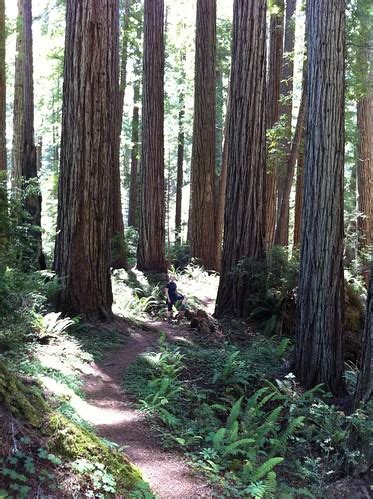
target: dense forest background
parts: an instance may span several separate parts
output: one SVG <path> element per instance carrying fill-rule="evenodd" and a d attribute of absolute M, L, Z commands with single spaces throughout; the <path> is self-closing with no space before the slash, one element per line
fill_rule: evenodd
<path fill-rule="evenodd" d="M 112 497 L 370 497 L 369 447 L 373 385 L 372 344 L 373 145 L 372 32 L 373 9 L 369 0 L 229 0 L 101 0 L 0 0 L 0 422 L 4 431 L 0 441 L 0 497 L 67 496 Z M 187 305 L 174 302 L 177 314 L 167 311 L 165 289 L 171 276 L 188 300 Z M 172 468 L 186 465 L 180 453 L 188 455 L 198 479 L 189 479 Z M 163 466 L 156 471 L 162 446 L 170 449 Z M 142 413 L 144 421 L 126 429 L 123 420 L 136 420 Z M 145 448 L 151 457 L 149 470 L 141 457 Z M 128 441 L 128 459 L 120 448 Z M 104 411 L 115 406 L 116 415 Z"/>

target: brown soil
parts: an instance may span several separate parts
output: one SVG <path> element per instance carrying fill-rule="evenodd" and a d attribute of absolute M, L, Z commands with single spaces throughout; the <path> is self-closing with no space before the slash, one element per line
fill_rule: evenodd
<path fill-rule="evenodd" d="M 151 433 L 143 414 L 133 408 L 129 399 L 120 386 L 125 369 L 143 352 L 150 348 L 155 347 L 159 336 L 156 330 L 164 331 L 169 340 L 182 339 L 189 341 L 190 331 L 162 322 L 152 324 L 155 330 L 151 332 L 138 329 L 133 330 L 124 347 L 109 357 L 101 364 L 93 364 L 89 373 L 84 376 L 87 404 L 80 414 L 94 425 L 99 435 L 121 446 L 130 459 L 141 471 L 145 480 L 149 483 L 154 493 L 160 498 L 170 499 L 214 498 L 212 491 L 205 481 L 195 476 L 183 457 L 175 451 L 165 451 L 161 445 Z"/>

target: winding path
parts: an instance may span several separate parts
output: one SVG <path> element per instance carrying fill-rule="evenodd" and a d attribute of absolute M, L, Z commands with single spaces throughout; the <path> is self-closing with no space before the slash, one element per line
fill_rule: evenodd
<path fill-rule="evenodd" d="M 125 393 L 120 386 L 123 374 L 127 366 L 131 363 L 143 352 L 156 345 L 158 338 L 157 332 L 150 332 L 139 329 L 134 329 L 123 347 L 108 358 L 101 364 L 92 364 L 88 373 L 84 376 L 86 400 L 78 412 L 95 427 L 99 435 L 123 447 L 125 452 L 133 463 L 140 469 L 145 480 L 150 484 L 151 488 L 158 498 L 165 499 L 179 499 L 210 498 L 214 497 L 210 488 L 202 479 L 195 476 L 183 457 L 175 451 L 165 451 L 157 440 L 151 434 L 143 414 L 133 408 Z M 180 335 L 187 337 L 188 331 L 177 330 L 167 324 L 161 323 L 154 323 L 155 328 L 163 330 L 171 341 Z"/>

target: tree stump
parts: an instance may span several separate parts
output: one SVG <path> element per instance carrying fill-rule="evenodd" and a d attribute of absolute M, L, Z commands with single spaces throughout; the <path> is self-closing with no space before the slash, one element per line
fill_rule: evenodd
<path fill-rule="evenodd" d="M 197 330 L 199 334 L 199 339 L 204 342 L 213 343 L 219 343 L 225 341 L 225 336 L 221 326 L 218 321 L 202 309 L 199 309 L 195 311 L 187 310 L 185 312 L 185 316 L 190 322 L 191 328 Z"/>

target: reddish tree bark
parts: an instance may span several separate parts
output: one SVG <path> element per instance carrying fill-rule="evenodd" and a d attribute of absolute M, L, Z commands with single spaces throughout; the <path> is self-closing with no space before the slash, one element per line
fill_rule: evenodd
<path fill-rule="evenodd" d="M 134 84 L 132 124 L 132 132 L 131 139 L 132 143 L 131 154 L 131 166 L 129 200 L 128 221 L 128 225 L 134 227 L 138 228 L 138 186 L 138 171 L 139 149 L 139 110 L 140 88 L 140 83 L 137 78 Z"/>
<path fill-rule="evenodd" d="M 224 138 L 221 169 L 219 180 L 219 187 L 217 199 L 216 231 L 216 249 L 217 261 L 216 270 L 220 272 L 222 267 L 222 245 L 224 225 L 225 200 L 226 198 L 227 173 L 228 167 L 228 147 L 229 133 L 228 128 L 229 124 L 230 102 L 228 97 L 228 100 L 224 128 Z M 228 90 L 228 96 L 229 94 L 229 88 Z"/>
<path fill-rule="evenodd" d="M 117 148 L 119 81 L 119 9 L 118 0 L 103 0 L 99 2 L 67 0 L 61 156 L 59 187 L 57 231 L 55 254 L 55 269 L 63 285 L 57 300 L 58 309 L 90 318 L 111 316 L 112 295 L 110 273 L 110 244 L 113 228 L 113 192 L 114 170 L 117 166 Z"/>
<path fill-rule="evenodd" d="M 272 3 L 272 8 L 276 9 L 276 13 L 270 15 L 270 36 L 269 53 L 267 99 L 267 128 L 270 129 L 278 122 L 280 115 L 280 89 L 282 70 L 283 37 L 284 4 L 283 0 L 277 0 Z M 265 189 L 266 207 L 266 243 L 269 247 L 273 245 L 277 215 L 277 184 L 278 173 L 274 162 L 267 161 L 266 190 Z"/>
<path fill-rule="evenodd" d="M 358 217 L 359 243 L 360 248 L 370 248 L 373 244 L 373 95 L 370 89 L 370 93 L 361 98 L 357 104 L 357 132 L 358 130 L 357 171 L 358 205 L 358 210 L 361 215 Z"/>
<path fill-rule="evenodd" d="M 305 156 L 304 201 L 303 205 L 300 265 L 300 279 L 298 297 L 298 316 L 295 355 L 295 373 L 307 389 L 323 382 L 326 389 L 337 395 L 343 394 L 345 389 L 342 378 L 343 368 L 343 330 L 344 326 L 343 301 L 343 179 L 344 157 L 344 89 L 345 61 L 343 48 L 345 40 L 345 0 L 332 0 L 321 3 L 317 0 L 307 0 L 306 25 L 308 54 L 307 63 L 307 110 Z"/>
<path fill-rule="evenodd" d="M 300 149 L 299 149 L 297 165 L 296 182 L 295 204 L 294 221 L 294 229 L 293 244 L 295 247 L 299 247 L 301 239 L 301 224 L 303 201 L 304 175 L 304 129 L 303 127 L 301 138 Z"/>
<path fill-rule="evenodd" d="M 183 174 L 184 152 L 185 133 L 184 135 L 184 114 L 185 116 L 184 101 L 185 99 L 183 90 L 179 92 L 179 109 L 178 124 L 179 128 L 178 137 L 177 164 L 176 196 L 175 226 L 175 241 L 177 244 L 181 244 L 181 229 L 182 231 L 181 222 L 182 200 Z"/>
<path fill-rule="evenodd" d="M 132 121 L 131 140 L 132 144 L 131 151 L 131 165 L 130 184 L 129 197 L 128 220 L 128 225 L 139 229 L 139 208 L 140 200 L 139 167 L 139 137 L 140 115 L 140 108 L 139 110 L 140 100 L 141 72 L 142 68 L 141 63 L 141 55 L 139 50 L 137 50 L 134 66 L 133 99 Z M 140 44 L 142 35 L 142 26 L 138 26 L 137 31 L 137 40 Z"/>
<path fill-rule="evenodd" d="M 361 367 L 356 390 L 355 395 L 355 401 L 357 406 L 360 402 L 366 403 L 372 399 L 373 387 L 373 260 L 372 262 L 370 272 L 370 277 L 368 287 L 368 292 L 366 308 L 366 315 L 363 344 L 362 349 Z"/>
<path fill-rule="evenodd" d="M 298 113 L 298 117 L 293 139 L 289 156 L 288 157 L 285 178 L 281 200 L 278 211 L 278 223 L 276 227 L 275 240 L 275 244 L 279 245 L 283 245 L 287 244 L 288 238 L 288 221 L 289 203 L 292 183 L 293 181 L 294 173 L 300 147 L 304 124 L 306 87 L 306 79 L 304 79 L 303 84 L 302 95 Z"/>
<path fill-rule="evenodd" d="M 139 270 L 150 271 L 165 271 L 167 267 L 165 256 L 165 207 L 164 164 L 164 28 L 164 0 L 145 0 L 144 9 L 144 44 L 143 77 L 142 116 L 142 144 L 141 167 L 142 182 L 140 231 L 137 255 L 137 266 Z"/>
<path fill-rule="evenodd" d="M 296 0 L 286 0 L 285 26 L 283 64 L 282 65 L 282 78 L 280 88 L 281 99 L 280 110 L 280 116 L 285 118 L 285 136 L 282 145 L 283 154 L 285 158 L 289 157 L 291 153 L 292 110 L 293 98 L 294 49 L 295 41 L 295 21 L 294 16 L 296 9 Z M 289 242 L 288 240 L 289 224 L 289 206 L 287 212 L 282 215 L 278 214 L 277 223 L 286 226 L 287 230 L 281 230 L 282 236 L 281 240 L 275 240 L 275 244 L 287 246 Z M 282 202 L 282 197 L 286 181 L 286 170 L 280 170 L 278 178 L 278 207 Z"/>
<path fill-rule="evenodd" d="M 32 11 L 31 0 L 18 0 L 17 38 L 16 46 L 14 102 L 13 125 L 13 185 L 17 188 L 24 188 L 28 181 L 33 181 L 34 186 L 38 187 L 37 176 L 37 169 L 36 150 L 34 140 L 34 99 L 33 80 Z M 25 208 L 29 215 L 28 220 L 30 227 L 28 232 L 31 237 L 31 243 L 26 256 L 23 253 L 23 266 L 28 267 L 45 268 L 45 262 L 42 251 L 41 231 L 31 227 L 41 227 L 41 194 L 26 194 L 25 201 Z"/>
<path fill-rule="evenodd" d="M 216 0 L 197 0 L 196 35 L 195 82 L 193 140 L 191 170 L 191 233 L 190 237 L 191 251 L 191 256 L 197 258 L 208 269 L 216 269 L 215 210 L 215 105 L 215 81 L 216 69 L 215 65 L 216 53 Z"/>
<path fill-rule="evenodd" d="M 245 0 L 235 0 L 234 6 L 231 77 L 229 98 L 230 104 L 229 120 L 228 161 L 224 231 L 222 270 L 217 297 L 216 316 L 228 314 L 239 316 L 247 316 L 247 294 L 250 285 L 245 278 L 245 273 L 240 273 L 237 268 L 241 260 L 246 257 L 261 258 L 264 248 L 264 225 L 265 221 L 264 206 L 265 150 L 265 117 L 266 19 L 266 0 L 249 1 Z"/>
<path fill-rule="evenodd" d="M 6 77 L 5 54 L 5 45 L 6 41 L 5 32 L 5 0 L 0 0 L 0 172 L 7 170 L 6 138 Z"/>

